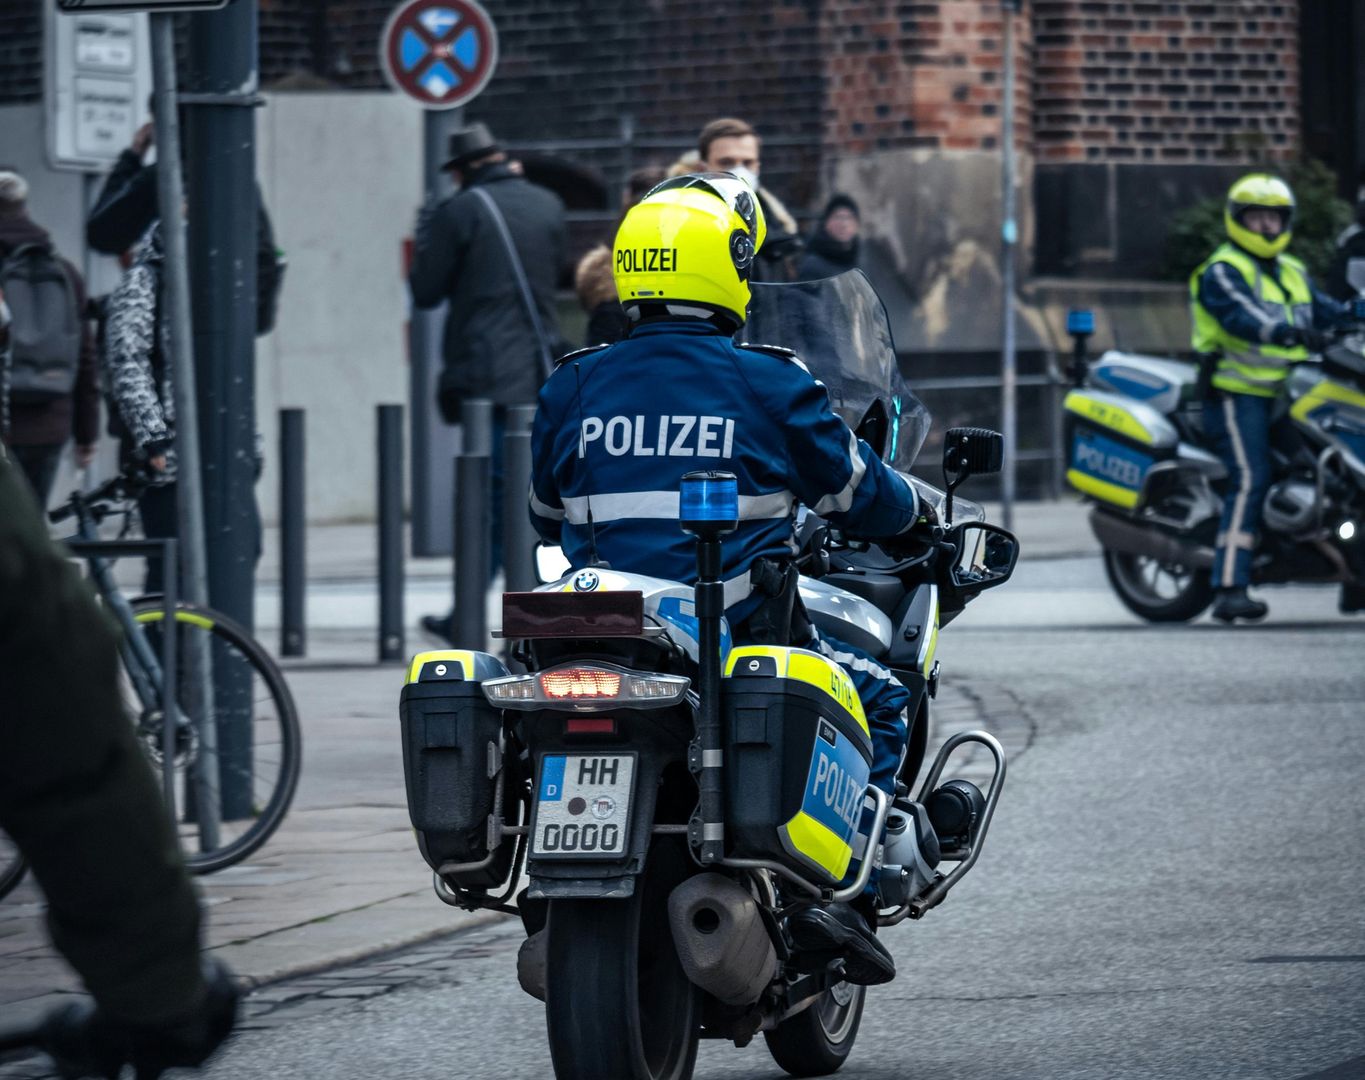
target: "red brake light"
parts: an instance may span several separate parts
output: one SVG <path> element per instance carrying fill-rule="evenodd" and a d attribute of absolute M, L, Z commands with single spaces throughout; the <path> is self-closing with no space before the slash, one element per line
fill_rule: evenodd
<path fill-rule="evenodd" d="M 616 721 L 610 717 L 571 717 L 566 720 L 565 729 L 566 734 L 614 734 L 616 729 Z"/>
<path fill-rule="evenodd" d="M 564 699 L 614 698 L 620 693 L 621 677 L 617 672 L 588 668 L 561 668 L 540 674 L 540 683 L 543 691 L 549 698 Z"/>

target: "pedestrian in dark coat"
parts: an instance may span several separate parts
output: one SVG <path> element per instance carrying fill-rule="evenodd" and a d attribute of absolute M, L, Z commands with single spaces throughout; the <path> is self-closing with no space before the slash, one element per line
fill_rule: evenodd
<path fill-rule="evenodd" d="M 450 302 L 443 338 L 444 368 L 439 387 L 443 415 L 451 423 L 458 421 L 460 400 L 485 397 L 499 405 L 532 404 L 547 372 L 541 369 L 540 345 L 498 227 L 474 189 L 484 189 L 502 214 L 523 268 L 542 327 L 556 349 L 560 343 L 554 293 L 567 260 L 567 232 L 563 204 L 555 194 L 528 181 L 514 171 L 484 125 L 479 124 L 451 136 L 451 157 L 445 166 L 461 186 L 461 191 L 422 211 L 417 222 L 415 254 L 408 279 L 416 305 L 424 309 Z"/>
<path fill-rule="evenodd" d="M 75 458 L 80 468 L 88 465 L 94 455 L 99 432 L 100 398 L 96 351 L 90 321 L 86 318 L 87 296 L 84 280 L 73 264 L 60 256 L 56 256 L 71 282 L 74 305 L 81 325 L 80 351 L 75 384 L 70 394 L 38 401 L 7 400 L 9 425 L 4 437 L 43 507 L 47 505 L 63 449 L 74 433 L 76 443 Z M 27 184 L 16 172 L 4 171 L 0 173 L 0 262 L 6 259 L 18 248 L 34 245 L 53 251 L 51 235 L 29 217 L 27 209 Z"/>
<path fill-rule="evenodd" d="M 834 276 L 858 266 L 860 219 L 858 206 L 851 196 L 836 193 L 827 203 L 818 226 L 809 239 L 797 269 L 798 280 L 815 280 Z"/>
<path fill-rule="evenodd" d="M 491 570 L 501 569 L 503 449 L 507 406 L 532 404 L 555 356 L 563 351 L 555 303 L 561 272 L 567 268 L 567 229 L 562 201 L 553 193 L 526 180 L 497 145 L 485 124 L 475 124 L 450 136 L 450 158 L 444 166 L 462 190 L 420 212 L 409 282 L 414 302 L 421 309 L 449 302 L 443 337 L 443 369 L 438 385 L 438 405 L 447 423 L 458 423 L 462 401 L 478 397 L 495 403 L 491 468 Z M 436 637 L 450 638 L 451 616 L 425 616 L 421 625 Z M 504 225 L 517 259 L 513 262 L 502 232 Z M 500 222 L 484 201 L 484 193 L 494 203 Z"/>

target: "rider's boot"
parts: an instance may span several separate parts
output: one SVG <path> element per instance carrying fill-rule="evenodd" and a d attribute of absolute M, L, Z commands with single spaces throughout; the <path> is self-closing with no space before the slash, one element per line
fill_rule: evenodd
<path fill-rule="evenodd" d="M 1238 588 L 1220 589 L 1217 594 L 1211 614 L 1213 618 L 1226 623 L 1231 623 L 1235 620 L 1259 621 L 1268 615 L 1268 607 L 1264 602 L 1251 598 L 1244 587 Z"/>
<path fill-rule="evenodd" d="M 873 985 L 892 981 L 896 972 L 894 960 L 875 934 L 875 901 L 869 896 L 852 903 L 813 904 L 799 910 L 790 917 L 788 926 L 794 943 L 799 950 L 810 953 L 828 952 L 843 957 L 846 982 L 860 985 Z"/>
<path fill-rule="evenodd" d="M 1342 587 L 1339 599 L 1339 609 L 1342 614 L 1350 614 L 1365 611 L 1365 585 L 1352 583 L 1345 583 Z"/>

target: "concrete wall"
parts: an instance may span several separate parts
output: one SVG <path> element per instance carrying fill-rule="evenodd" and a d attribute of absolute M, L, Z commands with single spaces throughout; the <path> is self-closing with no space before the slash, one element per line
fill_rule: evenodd
<path fill-rule="evenodd" d="M 389 92 L 275 93 L 258 115 L 258 173 L 278 242 L 289 260 L 276 331 L 257 342 L 257 414 L 266 449 L 266 471 L 257 490 L 265 520 L 275 521 L 278 495 L 278 409 L 300 406 L 308 411 L 307 512 L 313 522 L 372 518 L 375 501 L 375 404 L 407 401 L 406 327 L 408 300 L 402 266 L 402 241 L 411 231 L 421 191 L 421 110 Z M 84 269 L 95 295 L 112 289 L 120 276 L 117 260 L 86 251 L 83 235 L 85 214 L 103 178 L 49 168 L 46 159 L 42 104 L 0 107 L 0 163 L 16 166 L 31 182 L 31 215 L 52 232 L 60 251 Z M 97 468 L 102 476 L 116 467 L 112 444 L 104 447 Z M 55 491 L 69 491 L 73 478 L 68 460 Z"/>
<path fill-rule="evenodd" d="M 312 521 L 360 520 L 372 517 L 375 503 L 375 405 L 407 402 L 406 324 L 409 300 L 403 277 L 402 240 L 411 233 L 421 190 L 421 110 L 387 92 L 273 94 L 258 118 L 258 172 L 279 245 L 289 259 L 276 331 L 257 343 L 257 408 L 268 463 L 258 492 L 266 520 L 274 520 L 278 488 L 277 409 L 297 406 L 307 410 L 308 514 Z"/>

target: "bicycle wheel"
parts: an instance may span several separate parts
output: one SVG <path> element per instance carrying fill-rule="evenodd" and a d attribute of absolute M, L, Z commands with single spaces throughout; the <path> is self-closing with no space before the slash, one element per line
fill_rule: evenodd
<path fill-rule="evenodd" d="M 0 898 L 4 897 L 16 887 L 25 875 L 27 868 L 27 864 L 17 846 L 4 831 L 0 829 Z"/>
<path fill-rule="evenodd" d="M 263 845 L 284 818 L 297 786 L 301 757 L 301 738 L 296 708 L 282 674 L 263 648 L 234 621 L 210 609 L 182 603 L 176 611 L 179 727 L 176 735 L 173 766 L 176 776 L 177 827 L 190 871 L 207 874 L 240 861 Z M 199 693 L 191 693 L 190 668 L 201 644 L 207 644 L 212 667 L 213 735 L 217 742 L 218 798 L 212 797 L 211 757 L 203 747 L 205 727 Z M 158 771 L 163 761 L 163 715 L 159 707 L 147 708 L 125 678 L 125 698 L 134 717 L 139 739 Z M 135 622 L 143 629 L 159 658 L 165 613 L 157 599 L 143 599 L 132 604 Z M 200 813 L 201 807 L 215 807 L 217 814 Z M 218 817 L 216 838 L 210 823 Z"/>

